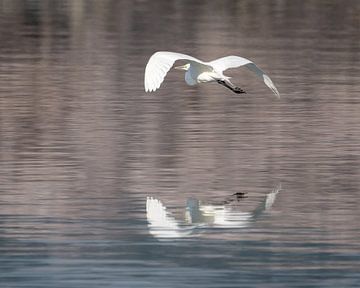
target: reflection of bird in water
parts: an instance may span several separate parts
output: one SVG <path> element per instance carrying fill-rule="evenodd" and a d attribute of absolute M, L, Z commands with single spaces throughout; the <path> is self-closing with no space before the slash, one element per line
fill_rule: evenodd
<path fill-rule="evenodd" d="M 251 219 L 252 215 L 248 212 L 234 211 L 231 206 L 227 205 L 210 205 L 202 204 L 199 200 L 191 198 L 187 200 L 187 204 L 185 216 L 186 221 L 190 224 L 205 224 L 209 226 L 216 227 L 240 227 L 238 228 L 246 227 Z"/>
<path fill-rule="evenodd" d="M 271 208 L 279 191 L 282 189 L 280 185 L 271 192 L 268 193 L 262 202 L 258 205 L 254 211 L 250 212 L 243 212 L 235 210 L 232 206 L 228 205 L 231 201 L 228 199 L 222 203 L 218 204 L 204 204 L 200 201 L 192 198 L 188 199 L 185 212 L 185 221 L 179 221 L 175 219 L 162 203 L 161 201 L 151 197 L 147 197 L 146 208 L 149 231 L 153 236 L 160 238 L 176 238 L 185 237 L 195 233 L 198 229 L 202 229 L 207 227 L 218 228 L 243 228 L 247 227 L 263 213 Z M 236 197 L 233 201 L 239 201 Z"/>
<path fill-rule="evenodd" d="M 230 77 L 224 75 L 223 72 L 228 69 L 244 66 L 261 78 L 264 82 L 273 92 L 279 99 L 280 95 L 277 89 L 269 77 L 254 63 L 248 59 L 236 56 L 229 56 L 217 59 L 210 62 L 204 62 L 191 56 L 179 53 L 160 51 L 151 56 L 146 66 L 144 83 L 146 92 L 154 91 L 158 89 L 163 81 L 167 73 L 177 60 L 186 60 L 187 64 L 180 66 L 174 68 L 177 69 L 186 71 L 185 78 L 186 83 L 191 86 L 201 83 L 212 82 L 216 82 L 222 85 L 236 93 L 246 93 L 245 91 L 235 85 L 230 81 Z"/>

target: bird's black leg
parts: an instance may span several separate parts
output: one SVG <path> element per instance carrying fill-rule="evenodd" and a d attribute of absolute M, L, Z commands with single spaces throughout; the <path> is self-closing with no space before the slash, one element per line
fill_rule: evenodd
<path fill-rule="evenodd" d="M 218 83 L 233 91 L 233 92 L 238 94 L 245 93 L 247 93 L 244 90 L 239 87 L 238 87 L 234 85 L 229 81 L 227 80 L 217 80 Z"/>

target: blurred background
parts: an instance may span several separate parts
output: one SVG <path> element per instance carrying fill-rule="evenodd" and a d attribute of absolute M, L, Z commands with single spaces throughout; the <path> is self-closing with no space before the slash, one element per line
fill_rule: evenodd
<path fill-rule="evenodd" d="M 360 212 L 360 97 L 360 2 L 356 0 L 185 1 L 70 1 L 0 0 L 0 253 L 0 287 L 240 287 L 258 287 L 266 283 L 267 287 L 358 287 L 360 282 Z M 143 85 L 144 69 L 149 58 L 155 51 L 171 51 L 185 53 L 206 61 L 228 55 L 238 55 L 252 60 L 272 78 L 282 96 L 279 101 L 264 84 L 245 69 L 228 70 L 225 74 L 248 93 L 237 95 L 217 84 L 187 86 L 182 72 L 170 70 L 159 91 L 145 94 Z M 224 204 L 236 215 L 258 211 L 265 198 L 280 182 L 282 188 L 267 210 L 244 226 L 218 227 L 206 225 L 191 237 L 167 239 L 149 232 L 149 218 L 146 212 L 146 196 L 158 199 L 181 224 L 189 199 L 215 205 Z M 247 193 L 245 199 L 234 199 L 233 193 Z"/>

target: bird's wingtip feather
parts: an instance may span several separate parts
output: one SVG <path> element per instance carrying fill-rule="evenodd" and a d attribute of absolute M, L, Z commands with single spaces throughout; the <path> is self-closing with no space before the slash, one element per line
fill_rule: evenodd
<path fill-rule="evenodd" d="M 263 74 L 263 78 L 264 82 L 273 92 L 278 99 L 280 99 L 280 94 L 270 78 L 270 77 L 265 74 Z"/>

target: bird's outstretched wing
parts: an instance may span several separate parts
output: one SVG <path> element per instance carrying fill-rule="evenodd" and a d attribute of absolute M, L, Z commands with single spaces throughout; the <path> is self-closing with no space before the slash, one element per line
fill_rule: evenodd
<path fill-rule="evenodd" d="M 236 56 L 227 56 L 211 61 L 209 64 L 217 71 L 222 72 L 226 70 L 232 68 L 236 68 L 253 62 L 249 60 L 248 59 Z"/>
<path fill-rule="evenodd" d="M 204 63 L 202 61 L 188 55 L 179 53 L 163 51 L 160 51 L 153 54 L 150 58 L 147 64 L 145 69 L 145 73 L 144 84 L 146 92 L 150 92 L 154 91 L 159 88 L 165 77 L 167 73 L 173 65 L 175 61 L 180 60 L 188 60 L 200 63 Z"/>
<path fill-rule="evenodd" d="M 220 72 L 224 72 L 223 71 L 231 68 L 235 68 L 243 66 L 247 67 L 247 68 L 253 72 L 264 81 L 264 82 L 273 92 L 280 99 L 280 95 L 277 89 L 268 75 L 265 74 L 256 64 L 249 60 L 245 58 L 237 56 L 225 56 L 227 57 L 220 58 L 210 62 L 208 63 L 216 70 Z"/>

